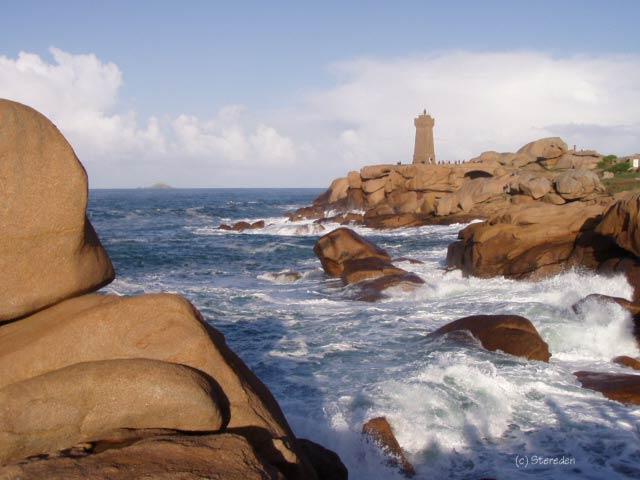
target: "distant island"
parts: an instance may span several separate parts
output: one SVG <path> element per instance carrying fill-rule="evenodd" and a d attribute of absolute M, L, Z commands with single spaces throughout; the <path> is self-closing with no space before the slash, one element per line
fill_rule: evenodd
<path fill-rule="evenodd" d="M 173 187 L 165 183 L 159 182 L 160 183 L 156 183 L 146 188 L 153 189 L 172 189 Z"/>

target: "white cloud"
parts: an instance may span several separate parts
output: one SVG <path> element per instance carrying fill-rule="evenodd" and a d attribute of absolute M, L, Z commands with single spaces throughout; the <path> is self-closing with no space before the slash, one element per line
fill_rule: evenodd
<path fill-rule="evenodd" d="M 163 104 L 157 104 L 157 115 L 147 119 L 138 119 L 136 112 L 119 109 L 123 74 L 117 66 L 90 55 L 75 55 L 51 48 L 52 62 L 33 54 L 21 53 L 14 59 L 0 56 L 0 96 L 27 103 L 51 117 L 67 136 L 86 165 L 94 186 L 137 186 L 160 180 L 185 186 L 273 186 L 326 185 L 330 179 L 366 164 L 411 161 L 413 141 L 413 118 L 424 106 L 436 117 L 436 155 L 441 159 L 467 159 L 489 149 L 512 151 L 532 139 L 553 135 L 563 136 L 568 143 L 609 153 L 630 153 L 640 151 L 640 90 L 635 83 L 640 74 L 640 57 L 610 55 L 561 58 L 534 52 L 488 53 L 452 52 L 415 57 L 358 59 L 329 66 L 335 75 L 333 87 L 308 93 L 275 111 L 261 112 L 239 105 L 224 106 L 210 118 L 201 118 L 185 113 L 171 119 L 162 114 Z"/>

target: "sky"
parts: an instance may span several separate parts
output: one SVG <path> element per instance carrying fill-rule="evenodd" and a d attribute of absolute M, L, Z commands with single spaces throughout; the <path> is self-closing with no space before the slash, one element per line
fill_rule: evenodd
<path fill-rule="evenodd" d="M 163 181 L 177 187 L 324 187 L 333 179 L 368 164 L 411 162 L 414 135 L 413 118 L 425 108 L 435 117 L 436 156 L 440 160 L 466 160 L 487 150 L 514 151 L 533 139 L 560 135 L 569 145 L 621 155 L 640 152 L 640 1 L 546 1 L 264 2 L 166 1 L 52 2 L 24 0 L 4 3 L 0 20 L 0 96 L 28 104 L 49 117 L 65 135 L 86 167 L 92 188 L 140 187 Z"/>

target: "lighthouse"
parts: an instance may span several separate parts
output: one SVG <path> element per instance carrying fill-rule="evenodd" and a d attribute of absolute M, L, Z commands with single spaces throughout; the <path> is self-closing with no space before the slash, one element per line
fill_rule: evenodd
<path fill-rule="evenodd" d="M 422 114 L 414 119 L 414 124 L 416 128 L 414 153 L 413 160 L 413 164 L 435 164 L 436 162 L 434 144 L 433 129 L 435 122 L 433 118 L 427 114 L 426 109 L 425 109 Z"/>

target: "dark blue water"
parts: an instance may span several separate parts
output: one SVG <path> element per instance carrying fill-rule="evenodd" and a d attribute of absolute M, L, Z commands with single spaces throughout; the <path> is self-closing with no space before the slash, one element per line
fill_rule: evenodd
<path fill-rule="evenodd" d="M 90 217 L 117 270 L 117 279 L 104 291 L 118 294 L 179 293 L 191 300 L 276 396 L 296 433 L 320 442 L 339 452 L 355 480 L 393 478 L 398 474 L 384 465 L 376 452 L 360 440 L 361 423 L 374 416 L 387 415 L 418 473 L 418 478 L 523 478 L 624 478 L 638 473 L 639 409 L 629 409 L 578 386 L 571 372 L 580 369 L 619 370 L 609 362 L 612 355 L 640 355 L 630 333 L 631 321 L 617 306 L 594 305 L 584 316 L 573 315 L 569 307 L 576 299 L 593 292 L 623 296 L 631 292 L 624 279 L 606 279 L 575 271 L 541 283 L 466 279 L 457 272 L 446 273 L 443 268 L 447 247 L 462 226 L 434 226 L 383 232 L 358 229 L 392 254 L 420 259 L 424 265 L 400 264 L 425 279 L 425 285 L 413 292 L 392 292 L 387 300 L 374 304 L 352 301 L 353 289 L 325 276 L 311 248 L 325 231 L 311 222 L 290 223 L 284 213 L 309 203 L 323 191 L 308 189 L 244 189 L 144 190 L 93 190 L 90 195 Z M 485 351 L 473 344 L 457 345 L 426 339 L 427 334 L 448 321 L 476 313 L 517 313 L 532 319 L 554 354 L 549 365 Z M 522 471 L 514 464 L 515 455 L 570 455 L 576 463 L 567 467 L 539 466 Z M 237 233 L 217 230 L 219 223 L 261 219 L 268 223 L 264 230 Z M 302 275 L 297 281 L 276 276 L 287 269 Z"/>

